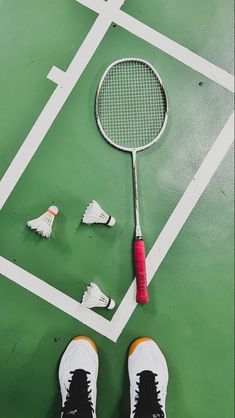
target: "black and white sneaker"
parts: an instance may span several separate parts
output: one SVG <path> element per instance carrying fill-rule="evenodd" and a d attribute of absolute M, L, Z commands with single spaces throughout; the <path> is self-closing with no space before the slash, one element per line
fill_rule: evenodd
<path fill-rule="evenodd" d="M 128 366 L 129 372 L 130 388 L 131 413 L 130 418 L 166 418 L 165 407 L 168 379 L 168 370 L 166 361 L 162 353 L 156 343 L 152 340 L 148 338 L 142 338 L 135 341 L 132 345 L 129 352 Z"/>
<path fill-rule="evenodd" d="M 98 358 L 96 346 L 88 337 L 76 337 L 70 342 L 63 355 L 60 363 L 59 372 L 59 377 L 62 399 L 62 405 L 61 418 L 96 418 L 96 404 L 97 388 L 96 388 L 98 373 Z"/>

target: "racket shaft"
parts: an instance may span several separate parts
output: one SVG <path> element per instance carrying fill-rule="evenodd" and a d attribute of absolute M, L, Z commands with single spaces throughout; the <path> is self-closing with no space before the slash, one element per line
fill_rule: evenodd
<path fill-rule="evenodd" d="M 146 263 L 145 246 L 144 242 L 145 241 L 136 239 L 134 242 L 134 253 L 135 267 L 136 275 L 137 287 L 136 302 L 140 304 L 144 304 L 149 302 L 149 299 L 147 285 Z"/>
<path fill-rule="evenodd" d="M 133 179 L 134 197 L 135 217 L 135 237 L 138 239 L 142 239 L 141 227 L 140 226 L 139 206 L 138 187 L 137 169 L 136 156 L 136 151 L 132 151 L 133 175 Z"/>

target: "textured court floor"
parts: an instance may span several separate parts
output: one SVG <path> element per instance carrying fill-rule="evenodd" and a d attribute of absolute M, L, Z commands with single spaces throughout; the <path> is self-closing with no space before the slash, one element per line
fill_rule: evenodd
<path fill-rule="evenodd" d="M 94 99 L 97 85 L 106 67 L 114 60 L 130 56 L 143 58 L 156 67 L 166 86 L 169 102 L 169 122 L 162 141 L 139 156 L 141 215 L 147 250 L 151 249 L 192 179 L 225 125 L 233 109 L 233 98 L 230 90 L 114 23 L 110 27 L 82 74 L 74 89 L 27 167 L 0 211 L 0 256 L 76 300 L 80 300 L 86 284 L 94 280 L 116 300 L 118 308 L 134 277 L 131 254 L 134 221 L 130 156 L 115 150 L 102 139 L 97 129 L 94 114 Z M 150 304 L 137 307 L 115 342 L 76 319 L 9 279 L 11 272 L 0 275 L 0 414 L 5 418 L 59 418 L 60 400 L 57 372 L 60 355 L 71 338 L 76 335 L 87 335 L 95 340 L 100 354 L 100 371 L 97 413 L 99 418 L 123 418 L 129 415 L 129 398 L 126 360 L 128 345 L 138 336 L 150 336 L 158 342 L 167 359 L 170 375 L 167 408 L 168 418 L 208 418 L 233 416 L 233 177 L 233 152 L 230 148 L 173 243 L 150 284 Z M 0 0 L 0 178 L 5 173 L 55 89 L 55 84 L 45 77 L 54 65 L 65 71 L 93 25 L 98 14 L 73 0 L 12 1 Z M 154 29 L 229 73 L 233 71 L 233 5 L 231 0 L 200 2 L 183 0 L 167 2 L 147 0 L 126 0 L 122 10 Z M 53 239 L 44 241 L 25 228 L 26 221 L 40 214 L 53 202 L 61 209 L 56 220 Z M 118 220 L 111 230 L 101 226 L 88 227 L 79 223 L 87 203 L 93 199 L 99 201 Z M 110 321 L 114 312 L 95 311 Z"/>

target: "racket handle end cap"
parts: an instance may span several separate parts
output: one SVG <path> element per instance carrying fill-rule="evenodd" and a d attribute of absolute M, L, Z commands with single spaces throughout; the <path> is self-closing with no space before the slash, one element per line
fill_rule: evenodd
<path fill-rule="evenodd" d="M 139 304 L 145 304 L 149 303 L 149 298 L 148 294 L 146 295 L 139 295 L 137 294 L 136 298 L 136 302 Z"/>

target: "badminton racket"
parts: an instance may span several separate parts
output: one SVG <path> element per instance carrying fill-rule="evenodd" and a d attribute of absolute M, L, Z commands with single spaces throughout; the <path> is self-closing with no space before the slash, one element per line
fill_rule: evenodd
<path fill-rule="evenodd" d="M 97 124 L 102 136 L 112 145 L 120 150 L 130 152 L 132 156 L 133 180 L 135 215 L 135 231 L 133 249 L 137 286 L 136 301 L 141 304 L 148 303 L 149 299 L 147 285 L 145 246 L 141 230 L 140 223 L 138 188 L 136 157 L 137 152 L 146 149 L 155 143 L 161 136 L 166 126 L 168 111 L 167 96 L 160 77 L 152 65 L 142 59 L 130 58 L 120 60 L 116 61 L 107 68 L 101 80 L 97 90 L 95 105 L 95 109 Z"/>

